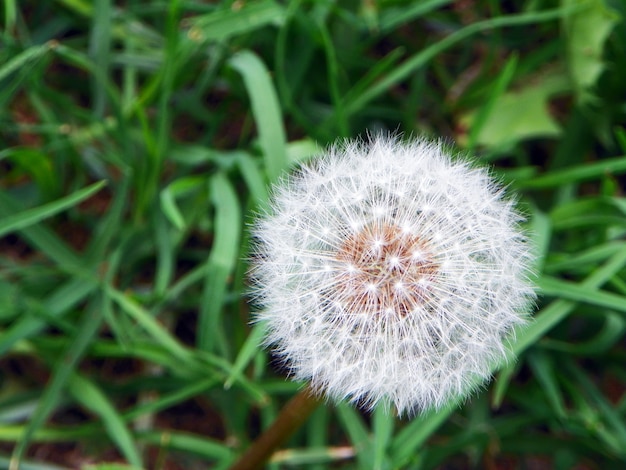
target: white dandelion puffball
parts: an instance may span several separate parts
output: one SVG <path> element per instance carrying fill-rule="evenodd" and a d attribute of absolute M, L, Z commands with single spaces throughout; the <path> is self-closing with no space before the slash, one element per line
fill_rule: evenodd
<path fill-rule="evenodd" d="M 506 341 L 514 326 L 525 323 L 534 296 L 529 277 L 532 258 L 527 239 L 518 226 L 522 218 L 514 209 L 514 201 L 504 199 L 502 188 L 492 180 L 487 170 L 474 167 L 466 159 L 452 160 L 440 144 L 417 139 L 404 143 L 397 138 L 378 135 L 369 142 L 351 141 L 331 148 L 276 185 L 270 207 L 254 226 L 255 253 L 252 271 L 256 299 L 262 308 L 256 319 L 266 324 L 268 342 L 286 362 L 295 379 L 309 380 L 313 389 L 333 398 L 343 398 L 371 407 L 380 401 L 394 404 L 400 415 L 444 406 L 449 400 L 463 396 L 489 376 L 494 366 L 506 357 Z"/>

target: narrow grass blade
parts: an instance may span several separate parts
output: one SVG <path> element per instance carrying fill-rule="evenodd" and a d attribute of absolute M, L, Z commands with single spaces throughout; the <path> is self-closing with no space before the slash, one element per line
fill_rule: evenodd
<path fill-rule="evenodd" d="M 174 276 L 175 268 L 175 253 L 176 245 L 163 213 L 159 211 L 155 211 L 153 215 L 153 223 L 156 230 L 155 239 L 158 257 L 157 266 L 154 283 L 154 293 L 157 297 L 162 298 Z"/>
<path fill-rule="evenodd" d="M 191 384 L 183 386 L 171 393 L 164 395 L 153 401 L 149 401 L 140 405 L 125 413 L 124 414 L 124 420 L 128 421 L 136 419 L 146 414 L 159 412 L 203 393 L 219 384 L 219 379 L 212 377 L 198 381 L 193 380 Z"/>
<path fill-rule="evenodd" d="M 468 149 L 471 153 L 475 148 L 482 130 L 490 115 L 496 103 L 505 92 L 512 80 L 517 66 L 518 60 L 517 55 L 513 55 L 506 63 L 498 77 L 490 87 L 488 97 L 485 104 L 480 108 L 475 116 L 472 120 L 471 127 L 468 138 Z"/>
<path fill-rule="evenodd" d="M 94 305 L 83 318 L 81 326 L 66 352 L 63 356 L 63 360 L 56 362 L 56 368 L 50 381 L 43 394 L 31 419 L 26 426 L 24 432 L 13 453 L 12 459 L 17 462 L 21 460 L 33 436 L 54 410 L 61 398 L 61 394 L 76 366 L 79 359 L 100 327 L 102 316 L 100 309 Z"/>
<path fill-rule="evenodd" d="M 259 135 L 260 146 L 263 152 L 267 174 L 270 181 L 275 181 L 283 170 L 287 167 L 286 144 L 286 138 L 282 120 L 282 116 L 276 92 L 267 69 L 261 60 L 253 52 L 245 50 L 238 53 L 230 59 L 230 65 L 242 75 L 251 103 L 252 110 Z"/>
<path fill-rule="evenodd" d="M 556 20 L 581 8 L 579 7 L 561 8 L 539 12 L 535 12 L 504 16 L 473 23 L 451 34 L 437 43 L 427 47 L 397 67 L 389 74 L 353 100 L 345 105 L 346 112 L 352 114 L 360 110 L 368 103 L 384 93 L 391 88 L 407 78 L 418 69 L 423 66 L 434 57 L 448 48 L 478 33 L 489 30 L 509 26 L 517 26 Z"/>
<path fill-rule="evenodd" d="M 343 95 L 339 86 L 339 66 L 334 44 L 329 31 L 323 21 L 318 21 L 318 28 L 322 42 L 326 58 L 327 70 L 327 80 L 328 86 L 332 100 L 333 107 L 333 111 L 339 132 L 339 136 L 346 138 L 350 136 L 349 124 L 344 109 L 344 104 L 342 98 Z"/>
<path fill-rule="evenodd" d="M 373 468 L 378 470 L 386 468 L 391 468 L 391 463 L 388 454 L 388 448 L 394 431 L 395 423 L 395 417 L 385 405 L 376 407 L 373 413 L 372 429 L 373 431 Z"/>
<path fill-rule="evenodd" d="M 273 0 L 259 0 L 259 1 L 243 3 L 241 7 L 236 10 L 230 8 L 226 8 L 204 15 L 199 15 L 190 19 L 188 24 L 193 28 L 189 31 L 189 37 L 198 42 L 211 41 L 225 41 L 234 36 L 251 33 L 260 28 L 269 24 L 282 22 L 284 18 L 284 7 Z"/>
<path fill-rule="evenodd" d="M 48 316 L 59 317 L 66 313 L 82 301 L 97 288 L 97 283 L 93 280 L 77 277 L 65 283 L 42 301 L 42 308 L 46 308 Z M 15 322 L 0 335 L 0 355 L 6 354 L 18 341 L 32 337 L 45 328 L 47 324 L 44 320 L 36 317 L 26 315 Z"/>
<path fill-rule="evenodd" d="M 514 187 L 522 189 L 539 189 L 562 186 L 562 185 L 601 178 L 612 174 L 614 175 L 626 173 L 626 157 L 622 156 L 616 158 L 608 159 L 555 171 L 527 180 L 521 180 L 514 183 Z"/>
<path fill-rule="evenodd" d="M 93 110 L 94 116 L 100 119 L 104 118 L 107 94 L 105 86 L 109 72 L 111 53 L 110 49 L 111 45 L 111 37 L 113 8 L 111 0 L 99 0 L 94 3 L 94 10 L 92 18 L 92 24 L 89 45 L 89 51 L 94 63 L 94 74 L 92 78 Z"/>
<path fill-rule="evenodd" d="M 517 364 L 512 361 L 502 367 L 495 378 L 492 395 L 492 408 L 496 409 L 500 408 L 507 390 L 508 390 L 511 380 L 517 369 Z"/>
<path fill-rule="evenodd" d="M 396 434 L 391 446 L 390 451 L 393 463 L 395 468 L 403 468 L 415 453 L 417 449 L 424 445 L 425 442 L 448 417 L 457 406 L 455 402 L 440 411 L 429 411 L 412 420 L 409 424 Z"/>
<path fill-rule="evenodd" d="M 242 219 L 241 210 L 237 196 L 232 185 L 224 174 L 218 173 L 211 178 L 210 189 L 212 202 L 215 209 L 214 226 L 214 239 L 208 263 L 210 267 L 207 272 L 207 276 L 202 299 L 198 329 L 198 343 L 200 348 L 207 351 L 211 350 L 218 341 L 220 317 L 229 276 L 232 272 L 238 259 L 242 226 Z"/>
<path fill-rule="evenodd" d="M 31 47 L 13 58 L 2 66 L 0 68 L 0 81 L 3 80 L 12 73 L 25 67 L 30 63 L 41 59 L 47 52 L 56 47 L 56 43 L 51 41 L 45 44 Z"/>
<path fill-rule="evenodd" d="M 626 314 L 626 297 L 609 292 L 605 292 L 576 283 L 561 280 L 545 276 L 540 279 L 538 283 L 543 294 L 553 296 L 597 306 L 600 307 L 612 309 Z"/>
<path fill-rule="evenodd" d="M 224 389 L 229 389 L 238 376 L 241 374 L 256 354 L 258 354 L 260 350 L 259 346 L 265 333 L 263 325 L 257 324 L 252 329 L 238 355 L 233 365 L 233 368 L 224 385 Z"/>
<path fill-rule="evenodd" d="M 582 370 L 570 362 L 572 366 L 570 369 L 575 375 L 582 390 L 586 393 L 597 408 L 600 414 L 608 425 L 610 429 L 609 433 L 617 442 L 615 448 L 622 457 L 626 456 L 626 423 L 623 418 L 617 412 L 613 405 L 609 403 L 605 396 Z"/>
<path fill-rule="evenodd" d="M 527 360 L 532 370 L 548 400 L 550 402 L 555 413 L 559 418 L 564 419 L 566 415 L 565 403 L 560 388 L 556 379 L 556 371 L 550 357 L 542 351 L 533 351 L 528 356 Z"/>
<path fill-rule="evenodd" d="M 626 319 L 624 316 L 614 312 L 608 312 L 604 317 L 604 322 L 602 328 L 590 338 L 585 341 L 575 343 L 548 338 L 542 340 L 542 346 L 545 348 L 564 352 L 571 355 L 590 356 L 602 355 L 621 341 L 626 330 Z"/>
<path fill-rule="evenodd" d="M 17 17 L 17 11 L 16 0 L 5 0 L 4 5 L 4 14 L 5 22 L 4 27 L 6 33 L 14 29 Z"/>
<path fill-rule="evenodd" d="M 75 400 L 81 404 L 86 408 L 100 417 L 103 423 L 109 437 L 116 445 L 128 462 L 132 465 L 143 469 L 142 460 L 133 437 L 119 414 L 104 392 L 99 389 L 94 383 L 84 378 L 77 374 L 73 374 L 69 383 L 69 390 Z"/>
<path fill-rule="evenodd" d="M 342 423 L 343 428 L 347 430 L 351 442 L 359 462 L 360 468 L 366 468 L 367 464 L 371 462 L 372 452 L 368 429 L 360 416 L 351 406 L 344 403 L 337 404 L 337 414 Z"/>
<path fill-rule="evenodd" d="M 576 305 L 573 301 L 560 299 L 551 303 L 546 307 L 536 316 L 531 324 L 520 331 L 517 335 L 511 349 L 512 354 L 518 355 L 541 338 L 545 334 L 556 325 L 569 315 Z M 614 255 L 602 266 L 595 271 L 582 282 L 579 286 L 589 289 L 596 289 L 622 269 L 626 263 L 626 249 L 623 249 Z"/>
<path fill-rule="evenodd" d="M 261 203 L 267 200 L 268 194 L 264 178 L 257 163 L 247 154 L 237 154 L 237 162 L 241 173 L 252 196 L 255 202 Z"/>
<path fill-rule="evenodd" d="M 206 178 L 198 176 L 186 176 L 173 181 L 160 192 L 160 198 L 161 208 L 164 214 L 175 227 L 179 230 L 184 230 L 187 226 L 187 222 L 176 201 L 177 199 L 202 188 L 206 183 Z"/>
<path fill-rule="evenodd" d="M 401 25 L 414 20 L 438 8 L 453 2 L 450 0 L 425 0 L 417 3 L 400 4 L 395 8 L 390 8 L 383 11 L 380 18 L 379 27 L 382 33 L 395 29 Z"/>
<path fill-rule="evenodd" d="M 190 361 L 191 356 L 188 350 L 183 346 L 164 328 L 143 308 L 134 300 L 115 289 L 111 286 L 106 286 L 105 290 L 108 295 L 129 315 L 161 346 L 174 356 L 184 361 Z"/>
<path fill-rule="evenodd" d="M 543 267 L 549 251 L 550 243 L 552 236 L 552 229 L 550 217 L 536 207 L 531 208 L 531 217 L 529 227 L 529 235 L 532 239 L 533 243 L 532 244 L 536 258 L 534 269 L 535 273 L 543 272 Z"/>
<path fill-rule="evenodd" d="M 549 274 L 566 271 L 570 271 L 579 269 L 583 269 L 589 266 L 594 266 L 612 256 L 618 252 L 626 249 L 626 244 L 623 242 L 615 241 L 591 247 L 589 249 L 577 254 L 557 254 L 554 260 L 547 263 L 545 267 L 545 272 Z"/>
<path fill-rule="evenodd" d="M 314 411 L 309 419 L 306 427 L 307 435 L 307 448 L 316 449 L 323 449 L 330 451 L 327 447 L 329 443 L 329 430 L 330 432 L 329 422 L 331 411 L 328 406 L 320 406 Z M 354 457 L 354 450 L 350 447 L 341 449 L 345 452 L 345 457 L 341 457 L 338 453 L 328 452 L 338 458 L 350 458 Z M 327 468 L 319 463 L 311 467 L 310 470 L 324 470 Z"/>
<path fill-rule="evenodd" d="M 71 207 L 90 197 L 101 189 L 107 183 L 104 181 L 100 181 L 78 191 L 70 195 L 50 203 L 31 209 L 26 210 L 12 216 L 5 217 L 0 220 L 0 237 L 7 233 L 21 229 L 39 222 L 44 219 L 50 217 Z"/>
<path fill-rule="evenodd" d="M 173 431 L 167 431 L 157 432 L 156 431 L 142 433 L 138 435 L 138 441 L 159 446 L 166 449 L 172 449 L 192 453 L 208 459 L 221 461 L 226 460 L 231 461 L 235 455 L 231 448 L 217 441 L 198 436 L 188 433 Z"/>

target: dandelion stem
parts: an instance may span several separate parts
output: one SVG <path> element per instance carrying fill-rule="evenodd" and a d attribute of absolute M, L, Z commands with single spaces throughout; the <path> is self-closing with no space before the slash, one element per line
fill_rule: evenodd
<path fill-rule="evenodd" d="M 263 468 L 264 463 L 269 459 L 273 452 L 291 436 L 308 418 L 321 402 L 321 398 L 316 394 L 308 386 L 299 392 L 284 406 L 271 426 L 260 435 L 234 465 L 230 467 L 230 470 L 251 470 Z"/>

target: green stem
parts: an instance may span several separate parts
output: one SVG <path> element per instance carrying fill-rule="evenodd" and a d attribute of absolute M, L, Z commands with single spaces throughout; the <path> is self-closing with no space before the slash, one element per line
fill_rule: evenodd
<path fill-rule="evenodd" d="M 307 386 L 295 395 L 282 409 L 272 425 L 259 436 L 233 466 L 229 470 L 251 470 L 263 468 L 264 463 L 268 460 L 274 451 L 282 444 L 302 425 L 321 402 L 321 398 Z"/>

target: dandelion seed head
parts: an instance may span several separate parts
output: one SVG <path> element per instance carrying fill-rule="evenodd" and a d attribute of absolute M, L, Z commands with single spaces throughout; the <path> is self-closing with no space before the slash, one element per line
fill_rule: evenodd
<path fill-rule="evenodd" d="M 494 364 L 505 357 L 505 344 L 514 327 L 525 323 L 534 296 L 530 278 L 531 249 L 519 225 L 522 219 L 486 170 L 474 167 L 464 159 L 452 159 L 439 144 L 417 139 L 404 143 L 393 137 L 375 136 L 370 142 L 352 141 L 331 148 L 275 186 L 270 209 L 254 226 L 255 252 L 252 275 L 255 299 L 261 307 L 256 318 L 267 326 L 267 341 L 286 362 L 295 379 L 309 380 L 314 389 L 333 397 L 372 406 L 381 401 L 393 403 L 400 414 L 440 407 L 450 400 L 468 394 L 479 380 L 487 379 Z"/>

